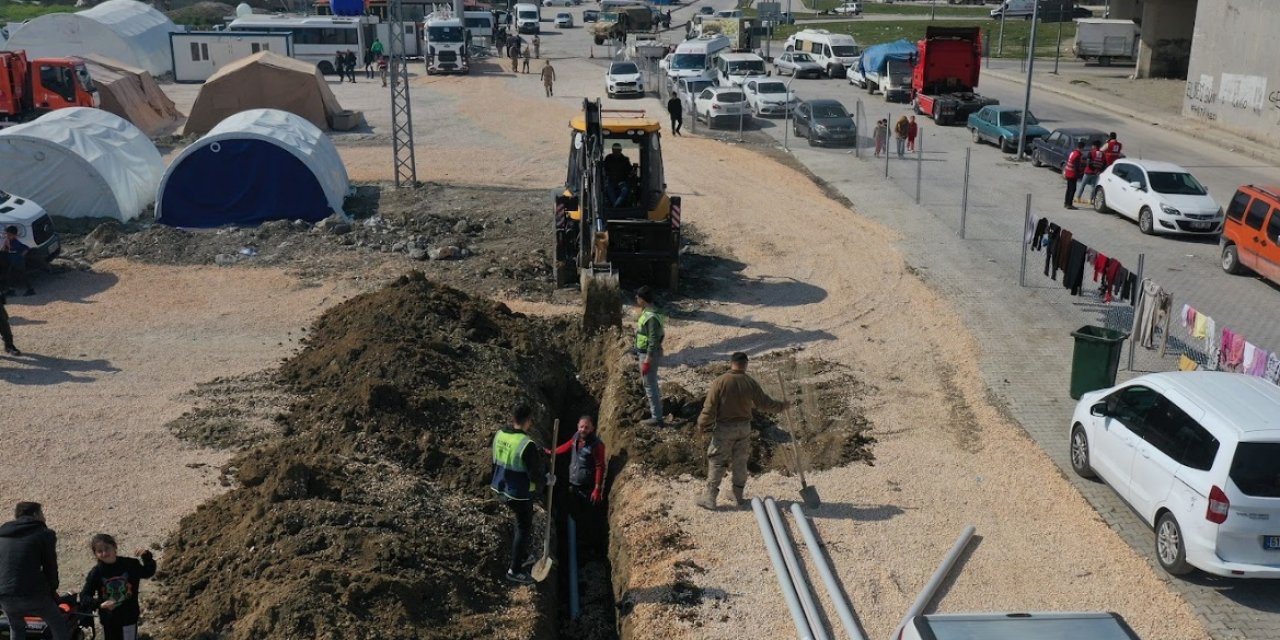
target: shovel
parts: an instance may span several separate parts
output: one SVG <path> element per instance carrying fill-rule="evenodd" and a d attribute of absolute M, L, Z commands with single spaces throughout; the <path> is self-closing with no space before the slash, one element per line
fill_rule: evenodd
<path fill-rule="evenodd" d="M 547 502 L 546 506 L 547 520 L 546 530 L 544 538 L 544 546 L 541 557 L 532 568 L 531 575 L 536 582 L 542 582 L 548 577 L 554 564 L 550 554 L 553 521 L 552 506 L 554 494 L 554 486 L 547 486 Z M 553 429 L 553 438 L 550 447 L 552 451 L 551 462 L 551 473 L 554 479 L 555 470 L 556 448 L 558 444 L 558 437 L 559 419 L 555 419 Z"/>
<path fill-rule="evenodd" d="M 815 487 L 808 485 L 804 474 L 803 465 L 797 444 L 798 433 L 795 428 L 788 408 L 784 410 L 788 427 L 791 432 L 790 441 L 797 472 L 799 476 L 801 484 L 800 494 L 805 505 L 812 510 L 821 507 L 821 501 Z M 785 386 L 780 372 L 778 372 L 778 378 L 784 403 L 787 401 Z"/>

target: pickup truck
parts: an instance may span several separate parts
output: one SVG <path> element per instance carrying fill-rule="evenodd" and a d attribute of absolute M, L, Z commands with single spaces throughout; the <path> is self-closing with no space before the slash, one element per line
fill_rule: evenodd
<path fill-rule="evenodd" d="M 834 9 L 833 13 L 844 15 L 860 15 L 862 12 L 861 2 L 845 2 Z"/>

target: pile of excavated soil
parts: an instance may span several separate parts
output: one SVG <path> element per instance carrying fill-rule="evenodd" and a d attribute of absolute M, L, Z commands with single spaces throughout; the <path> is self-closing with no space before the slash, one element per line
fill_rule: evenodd
<path fill-rule="evenodd" d="M 379 291 L 354 298 L 329 311 L 317 321 L 303 351 L 283 365 L 278 379 L 300 398 L 280 420 L 282 433 L 234 458 L 228 468 L 236 487 L 185 518 L 167 545 L 163 570 L 164 597 L 152 609 L 172 638 L 337 637 L 430 638 L 548 638 L 556 607 L 545 602 L 548 591 L 514 587 L 502 579 L 508 554 L 510 514 L 489 496 L 488 440 L 517 401 L 538 407 L 537 425 L 550 425 L 549 408 L 579 411 L 570 356 L 558 346 L 572 329 L 566 321 L 526 318 L 503 307 L 430 282 L 416 272 Z"/>

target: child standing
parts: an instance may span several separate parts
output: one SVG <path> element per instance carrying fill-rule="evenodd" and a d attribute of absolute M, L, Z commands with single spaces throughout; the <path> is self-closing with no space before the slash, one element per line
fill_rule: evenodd
<path fill-rule="evenodd" d="M 98 610 L 105 640 L 136 640 L 140 608 L 138 602 L 140 580 L 152 578 L 156 571 L 156 563 L 150 551 L 141 548 L 135 551 L 139 558 L 117 557 L 117 543 L 111 535 L 97 534 L 92 538 L 90 547 L 98 562 L 88 575 L 80 595 L 82 609 L 87 611 Z"/>

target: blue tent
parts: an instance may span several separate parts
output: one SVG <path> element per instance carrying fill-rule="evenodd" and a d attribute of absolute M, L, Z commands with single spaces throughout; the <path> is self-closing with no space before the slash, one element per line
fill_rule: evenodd
<path fill-rule="evenodd" d="M 178 155 L 165 173 L 158 189 L 155 212 L 157 222 L 177 227 L 204 228 L 232 225 L 248 226 L 277 219 L 319 221 L 334 213 L 342 213 L 343 200 L 349 189 L 349 180 L 336 148 L 324 132 L 300 116 L 274 109 L 254 109 L 228 117 Z"/>
<path fill-rule="evenodd" d="M 886 70 L 888 61 L 893 60 L 906 61 L 913 64 L 918 53 L 918 49 L 916 44 L 904 39 L 893 42 L 873 45 L 863 50 L 858 62 L 858 71 L 862 73 L 872 72 L 884 74 Z"/>

